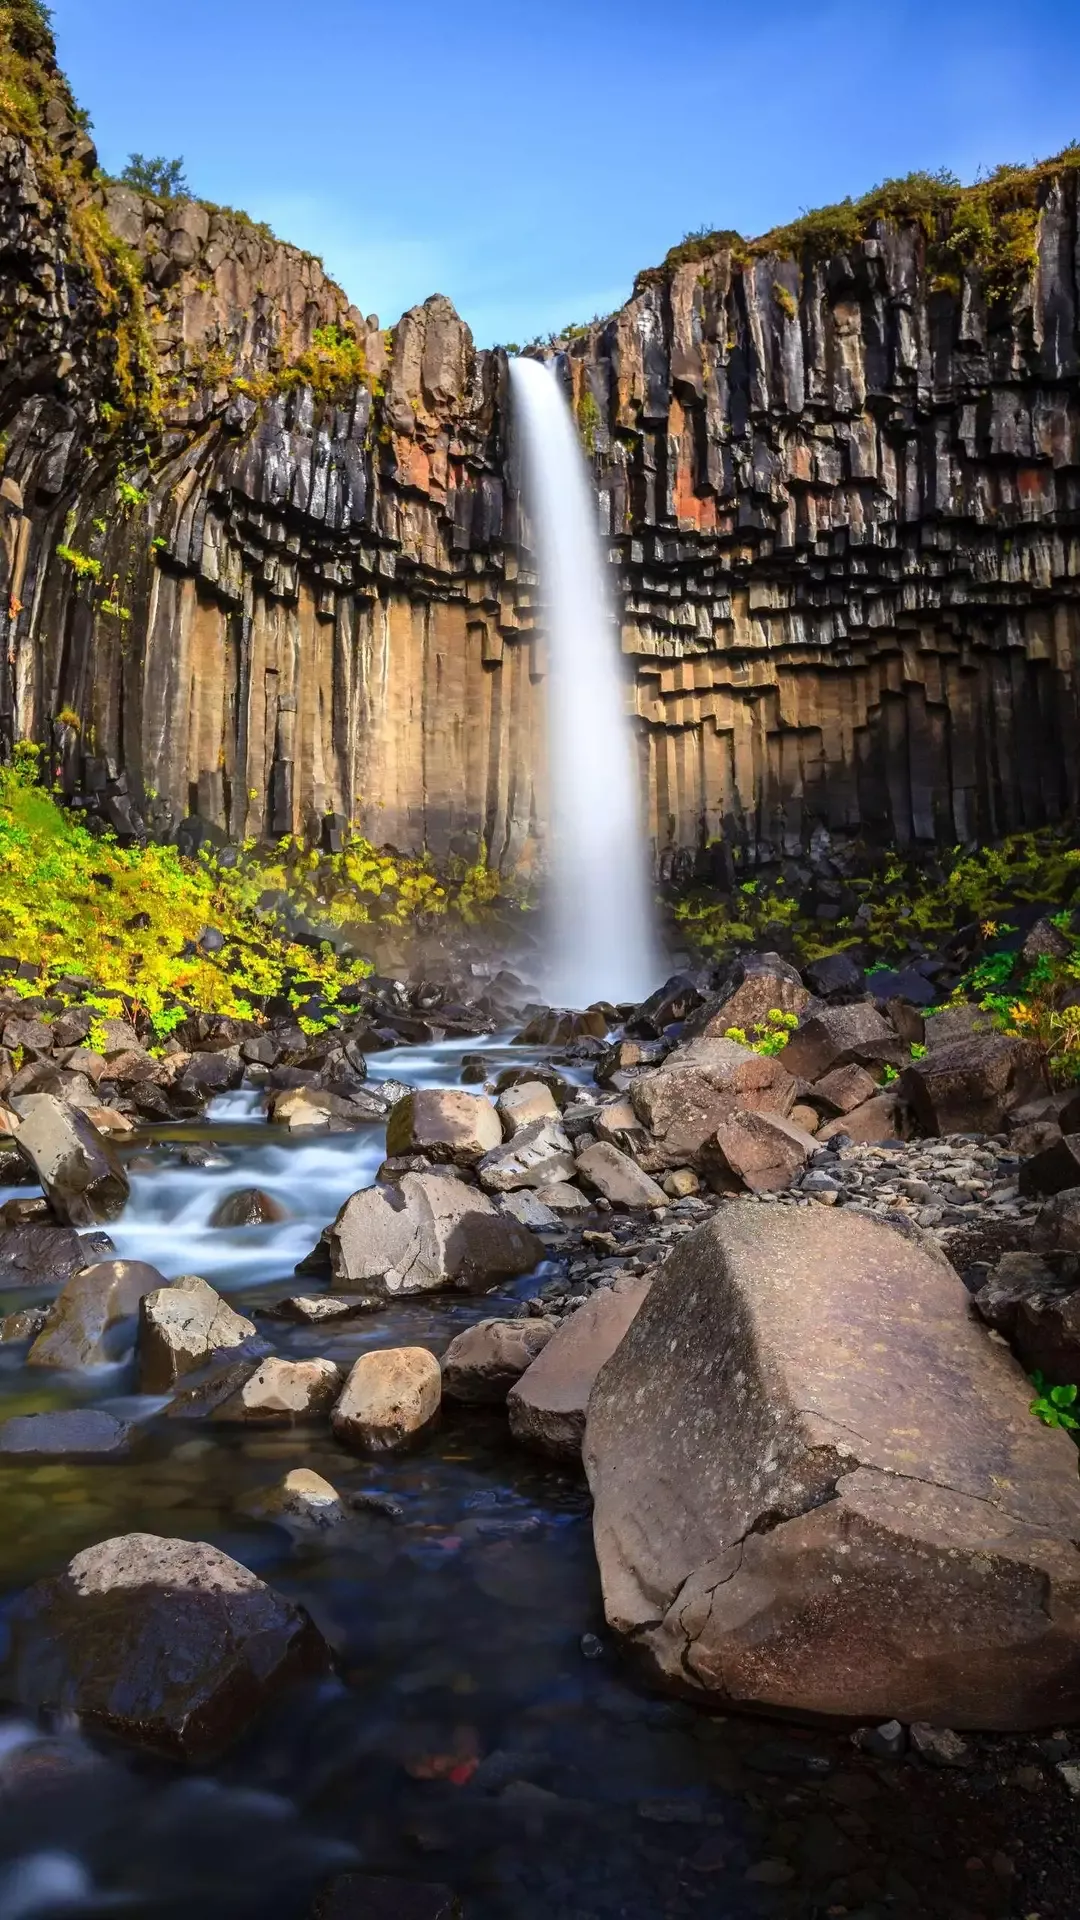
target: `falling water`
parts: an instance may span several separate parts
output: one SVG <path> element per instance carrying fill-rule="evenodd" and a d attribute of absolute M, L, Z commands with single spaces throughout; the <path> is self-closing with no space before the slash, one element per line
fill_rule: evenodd
<path fill-rule="evenodd" d="M 640 820 L 633 740 L 626 712 L 616 626 L 597 525 L 596 505 L 566 398 L 555 371 L 534 360 L 517 359 L 509 366 L 523 431 L 526 475 L 549 638 L 549 737 L 551 866 L 547 992 L 555 1003 L 583 1007 L 595 999 L 638 1000 L 655 984 L 658 970 L 645 842 Z"/>

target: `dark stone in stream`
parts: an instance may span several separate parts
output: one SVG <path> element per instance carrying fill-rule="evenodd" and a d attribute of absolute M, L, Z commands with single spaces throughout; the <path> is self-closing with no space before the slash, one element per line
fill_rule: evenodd
<path fill-rule="evenodd" d="M 216 1363 L 204 1379 L 176 1394 L 167 1411 L 167 1418 L 183 1420 L 208 1419 L 234 1395 L 239 1393 L 256 1372 L 260 1359 L 270 1352 L 266 1341 L 250 1340 L 244 1343 L 244 1357 Z"/>
<path fill-rule="evenodd" d="M 209 1225 L 216 1228 L 233 1228 L 251 1225 L 277 1224 L 289 1218 L 287 1209 L 271 1195 L 258 1188 L 236 1190 L 219 1201 L 210 1218 Z"/>
<path fill-rule="evenodd" d="M 0 1456 L 15 1457 L 31 1463 L 53 1461 L 86 1462 L 121 1458 L 128 1453 L 136 1435 L 131 1426 L 98 1409 L 77 1409 L 16 1416 L 0 1424 Z"/>
<path fill-rule="evenodd" d="M 46 1306 L 20 1310 L 0 1319 L 0 1343 L 15 1343 L 36 1338 L 47 1322 L 49 1310 Z"/>
<path fill-rule="evenodd" d="M 462 1909 L 456 1895 L 446 1885 L 406 1881 L 357 1873 L 337 1876 L 317 1897 L 309 1912 L 309 1920 L 460 1920 Z"/>
<path fill-rule="evenodd" d="M 293 1676 L 329 1665 L 328 1651 L 308 1616 L 227 1555 L 208 1544 L 135 1533 L 105 1541 L 76 1555 L 63 1574 L 41 1581 L 18 1599 L 10 1615 L 12 1692 L 27 1710 L 76 1713 L 87 1729 L 111 1733 L 164 1753 L 196 1761 L 214 1756 L 239 1735 L 272 1694 Z"/>
<path fill-rule="evenodd" d="M 133 1321 L 143 1295 L 168 1284 L 158 1270 L 145 1263 L 113 1259 L 86 1267 L 68 1281 L 54 1304 L 47 1323 L 27 1358 L 28 1366 L 67 1370 L 100 1365 L 117 1358 L 125 1322 Z"/>

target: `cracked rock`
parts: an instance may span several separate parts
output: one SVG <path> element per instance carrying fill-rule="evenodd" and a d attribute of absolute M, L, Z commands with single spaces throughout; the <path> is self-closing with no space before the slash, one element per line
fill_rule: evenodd
<path fill-rule="evenodd" d="M 591 1394 L 584 1457 L 594 1499 L 594 1533 L 608 1620 L 670 1685 L 731 1703 L 879 1723 L 888 1719 L 1004 1731 L 1058 1726 L 1080 1712 L 1080 1489 L 1072 1440 L 1031 1420 L 1029 1384 L 1005 1347 L 985 1338 L 959 1278 L 925 1248 L 852 1209 L 728 1207 L 674 1250 Z"/>

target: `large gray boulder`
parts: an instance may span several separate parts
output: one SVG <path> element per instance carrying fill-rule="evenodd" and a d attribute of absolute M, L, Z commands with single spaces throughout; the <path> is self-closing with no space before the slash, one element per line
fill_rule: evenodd
<path fill-rule="evenodd" d="M 198 1276 L 184 1275 L 171 1284 L 144 1295 L 139 1302 L 139 1391 L 154 1394 L 170 1391 L 181 1377 L 202 1367 L 219 1350 L 237 1347 L 257 1335 L 254 1323 L 234 1311 L 210 1285 Z"/>
<path fill-rule="evenodd" d="M 796 969 L 774 952 L 742 955 L 731 962 L 717 990 L 686 1021 L 683 1034 L 688 1038 L 699 1035 L 722 1038 L 730 1028 L 740 1029 L 751 1036 L 755 1026 L 766 1024 L 771 1011 L 800 1014 L 811 998 Z"/>
<path fill-rule="evenodd" d="M 817 1081 L 835 1066 L 852 1063 L 874 1068 L 888 1064 L 899 1067 L 909 1055 L 909 1048 L 876 1008 L 868 1002 L 834 1007 L 806 1015 L 787 1043 L 783 1057 L 788 1071 L 809 1081 Z"/>
<path fill-rule="evenodd" d="M 129 1198 L 129 1182 L 111 1144 L 92 1124 L 85 1114 L 49 1094 L 28 1094 L 13 1101 L 20 1123 L 16 1141 L 22 1154 L 29 1160 L 59 1221 L 72 1227 L 90 1227 L 116 1218 Z"/>
<path fill-rule="evenodd" d="M 1031 1388 L 1005 1348 L 989 1340 L 971 1314 L 965 1287 L 943 1262 L 882 1223 L 853 1213 L 732 1207 L 688 1238 L 665 1263 L 644 1305 L 592 1389 L 584 1456 L 595 1502 L 595 1539 L 608 1618 L 664 1680 L 722 1702 L 880 1722 L 887 1719 L 1005 1730 L 1065 1725 L 1080 1712 L 1080 1492 L 1073 1442 L 1030 1417 Z"/>
<path fill-rule="evenodd" d="M 45 1327 L 31 1346 L 26 1365 L 67 1370 L 104 1364 L 119 1357 L 117 1342 L 122 1339 L 123 1324 L 134 1319 L 144 1295 L 167 1285 L 159 1270 L 145 1263 L 121 1260 L 106 1260 L 86 1268 L 71 1278 L 54 1303 Z"/>
<path fill-rule="evenodd" d="M 293 1675 L 327 1663 L 326 1646 L 305 1614 L 226 1554 L 208 1544 L 138 1533 L 107 1540 L 76 1555 L 63 1574 L 40 1582 L 18 1598 L 11 1614 L 11 1681 L 14 1698 L 26 1709 L 76 1714 L 88 1730 L 111 1733 L 165 1753 L 194 1760 L 205 1760 L 232 1742 L 272 1694 Z"/>
<path fill-rule="evenodd" d="M 335 1287 L 377 1300 L 453 1287 L 469 1291 L 485 1291 L 500 1280 L 530 1271 L 544 1256 L 543 1245 L 527 1227 L 495 1206 L 487 1195 L 457 1179 L 439 1174 L 407 1174 L 394 1186 L 374 1186 L 352 1196 L 342 1208 L 329 1233 L 330 1258 Z"/>

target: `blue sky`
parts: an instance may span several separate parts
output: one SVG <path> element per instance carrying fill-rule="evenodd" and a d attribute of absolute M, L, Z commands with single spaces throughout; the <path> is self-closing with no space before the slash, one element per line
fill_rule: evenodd
<path fill-rule="evenodd" d="M 215 202 L 243 207 L 287 238 L 320 254 L 357 305 L 388 323 L 432 291 L 448 294 L 482 343 L 525 339 L 612 309 L 627 297 L 634 274 L 701 223 L 757 234 L 797 213 L 918 167 L 948 166 L 966 179 L 1002 160 L 1031 160 L 1080 137 L 1080 6 L 1069 0 L 779 0 L 757 7 L 725 0 L 587 0 L 559 10 L 524 0 L 318 0 L 309 8 L 287 0 L 51 0 L 61 60 L 92 119 L 103 166 L 118 172 L 130 151 L 184 155 L 193 191 Z"/>

